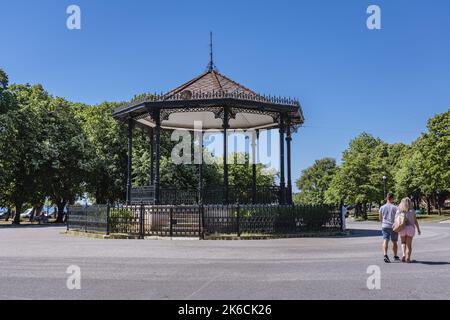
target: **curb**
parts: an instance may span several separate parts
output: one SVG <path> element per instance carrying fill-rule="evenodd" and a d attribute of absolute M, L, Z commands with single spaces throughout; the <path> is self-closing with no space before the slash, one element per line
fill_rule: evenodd
<path fill-rule="evenodd" d="M 298 234 L 276 235 L 241 235 L 240 237 L 233 235 L 205 235 L 204 240 L 228 241 L 249 240 L 271 240 L 293 238 L 316 238 L 333 237 L 337 238 L 342 237 L 346 237 L 351 235 L 351 231 L 342 232 L 337 232 L 310 233 Z M 106 235 L 102 233 L 86 232 L 69 230 L 69 231 L 60 232 L 62 235 L 87 238 L 101 240 L 139 240 L 139 237 L 126 234 L 114 234 Z M 151 236 L 147 236 L 142 240 L 162 240 L 185 241 L 200 241 L 198 237 L 171 237 Z"/>
<path fill-rule="evenodd" d="M 320 238 L 333 237 L 337 238 L 342 237 L 346 237 L 351 235 L 351 232 L 348 231 L 344 232 L 338 232 L 316 233 L 295 234 L 277 235 L 264 235 L 254 236 L 250 235 L 246 236 L 247 235 L 241 235 L 240 237 L 236 236 L 226 235 L 211 235 L 205 236 L 205 240 L 226 240 L 230 241 L 245 240 L 269 240 L 284 239 L 307 238 Z"/>

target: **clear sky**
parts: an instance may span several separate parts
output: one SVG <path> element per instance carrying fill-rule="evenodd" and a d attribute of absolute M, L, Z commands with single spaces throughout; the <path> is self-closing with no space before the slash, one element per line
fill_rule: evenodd
<path fill-rule="evenodd" d="M 154 0 L 150 1 L 124 0 L 18 0 L 12 1 L 0 0 L 0 65 L 9 75 L 12 82 L 41 83 L 51 93 L 71 100 L 93 104 L 108 101 L 127 101 L 136 93 L 166 91 L 202 73 L 208 62 L 209 30 L 214 31 L 216 64 L 220 72 L 258 92 L 296 97 L 301 101 L 306 119 L 305 127 L 295 134 L 293 168 L 295 177 L 315 160 L 324 157 L 339 158 L 351 139 L 364 130 L 392 143 L 399 142 L 411 143 L 425 129 L 427 119 L 450 108 L 450 0 L 371 0 L 251 1 L 247 0 L 209 1 Z M 79 5 L 82 13 L 82 29 L 69 31 L 66 27 L 66 8 L 71 4 Z M 367 7 L 372 4 L 380 5 L 382 15 L 382 30 L 370 30 L 366 27 Z"/>

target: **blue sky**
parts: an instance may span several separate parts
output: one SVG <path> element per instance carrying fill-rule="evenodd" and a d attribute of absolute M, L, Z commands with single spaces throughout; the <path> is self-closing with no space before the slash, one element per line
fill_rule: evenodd
<path fill-rule="evenodd" d="M 12 82 L 41 83 L 51 93 L 71 100 L 93 104 L 105 101 L 129 100 L 135 93 L 167 91 L 203 72 L 208 62 L 208 39 L 210 30 L 214 31 L 216 64 L 222 73 L 261 93 L 298 97 L 301 101 L 306 119 L 305 125 L 294 138 L 294 153 L 293 168 L 295 177 L 316 159 L 329 156 L 339 158 L 351 139 L 364 130 L 390 142 L 412 142 L 426 127 L 426 121 L 435 114 L 446 111 L 450 106 L 450 0 L 407 0 L 279 1 L 188 1 L 78 0 L 12 1 L 0 0 L 0 65 L 9 75 Z M 70 31 L 66 28 L 66 7 L 71 4 L 80 5 L 82 13 L 82 30 Z M 380 5 L 382 12 L 382 30 L 368 30 L 366 26 L 366 9 L 371 4 Z"/>

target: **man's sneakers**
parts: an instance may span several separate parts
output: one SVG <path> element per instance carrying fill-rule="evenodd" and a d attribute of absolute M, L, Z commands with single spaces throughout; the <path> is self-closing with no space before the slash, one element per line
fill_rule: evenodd
<path fill-rule="evenodd" d="M 386 254 L 384 257 L 384 262 L 387 263 L 391 263 L 391 262 L 388 256 Z M 398 256 L 394 256 L 394 261 L 396 262 L 400 262 L 401 260 Z"/>

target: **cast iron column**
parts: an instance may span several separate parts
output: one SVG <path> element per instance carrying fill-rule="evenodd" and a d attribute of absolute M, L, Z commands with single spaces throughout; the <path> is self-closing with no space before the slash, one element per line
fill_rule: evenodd
<path fill-rule="evenodd" d="M 257 162 L 256 155 L 256 147 L 257 139 L 259 135 L 259 130 L 256 130 L 256 131 L 252 133 L 252 145 L 251 143 L 252 151 L 252 199 L 252 203 L 256 205 L 257 199 L 257 180 L 256 182 L 257 176 L 257 169 L 256 160 Z"/>
<path fill-rule="evenodd" d="M 285 134 L 285 123 L 284 114 L 280 112 L 280 126 L 279 130 L 280 140 L 280 204 L 284 205 L 286 202 L 285 178 L 285 150 L 284 146 Z"/>
<path fill-rule="evenodd" d="M 229 196 L 228 191 L 229 193 L 228 170 L 228 164 L 227 160 L 228 150 L 228 136 L 229 120 L 229 111 L 227 107 L 224 108 L 223 128 L 224 140 L 223 153 L 224 161 L 223 159 L 224 171 L 224 175 L 223 179 L 224 185 L 224 204 L 228 204 L 229 202 Z"/>
<path fill-rule="evenodd" d="M 156 204 L 160 204 L 160 157 L 161 159 L 160 148 L 161 127 L 160 114 L 160 110 L 155 110 L 153 114 L 153 121 L 154 119 L 156 125 L 154 135 L 155 133 L 155 161 L 155 181 L 154 185 L 155 189 L 155 202 Z"/>
<path fill-rule="evenodd" d="M 287 134 L 286 138 L 287 148 L 287 193 L 288 191 L 287 200 L 288 204 L 292 205 L 292 175 L 291 168 L 292 170 L 291 157 L 291 144 L 292 140 L 291 123 L 290 119 L 288 117 L 287 122 Z"/>
<path fill-rule="evenodd" d="M 149 179 L 150 181 L 149 186 L 154 185 L 154 132 L 153 128 L 150 128 L 149 131 L 150 143 L 149 148 L 150 146 L 150 153 L 149 172 Z"/>
<path fill-rule="evenodd" d="M 127 180 L 126 197 L 126 201 L 129 206 L 131 204 L 132 176 L 132 160 L 133 138 L 133 125 L 134 127 L 133 119 L 130 118 L 128 121 L 128 150 L 127 171 Z"/>
<path fill-rule="evenodd" d="M 201 205 L 203 204 L 203 146 L 203 132 L 200 132 L 199 142 L 200 150 L 200 163 L 198 168 L 199 174 L 199 183 L 198 187 L 199 191 L 198 200 L 198 204 Z"/>

